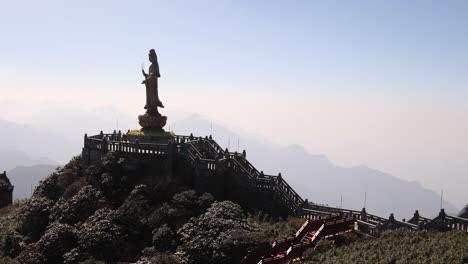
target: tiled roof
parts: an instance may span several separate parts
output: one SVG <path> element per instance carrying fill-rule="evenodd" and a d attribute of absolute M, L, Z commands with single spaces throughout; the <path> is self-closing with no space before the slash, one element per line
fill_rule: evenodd
<path fill-rule="evenodd" d="M 12 186 L 10 182 L 10 181 L 6 175 L 6 173 L 1 173 L 0 176 L 0 187 L 10 187 Z"/>

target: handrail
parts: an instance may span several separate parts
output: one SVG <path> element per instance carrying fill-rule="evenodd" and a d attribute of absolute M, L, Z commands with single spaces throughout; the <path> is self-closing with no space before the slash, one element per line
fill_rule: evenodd
<path fill-rule="evenodd" d="M 305 205 L 304 210 L 310 210 L 310 208 L 314 208 L 319 211 L 338 212 L 344 214 L 354 215 L 359 216 L 361 215 L 361 212 L 356 210 L 345 209 L 327 206 L 324 206 L 311 203 L 309 203 Z M 366 214 L 366 218 L 371 221 L 378 222 L 384 222 L 388 219 L 379 216 L 367 213 Z"/>
<path fill-rule="evenodd" d="M 409 227 L 411 229 L 417 230 L 418 228 L 418 226 L 414 224 L 408 223 L 410 222 L 405 222 L 397 220 L 394 221 L 399 225 Z"/>
<path fill-rule="evenodd" d="M 180 135 L 176 135 L 170 140 L 174 145 L 175 153 L 187 157 L 198 169 L 204 169 L 213 170 L 217 168 L 217 164 L 225 164 L 243 177 L 246 177 L 253 186 L 273 192 L 290 207 L 290 209 L 296 212 L 301 211 L 303 215 L 311 215 L 324 216 L 338 213 L 342 215 L 349 216 L 372 225 L 381 225 L 389 219 L 358 211 L 326 206 L 310 203 L 306 203 L 298 193 L 280 176 L 265 175 L 255 168 L 246 158 L 243 153 L 231 152 L 223 149 L 216 141 L 211 138 L 207 138 Z M 116 152 L 133 153 L 160 156 L 165 156 L 169 155 L 169 144 L 140 143 L 136 141 L 131 142 L 127 141 L 122 141 L 123 136 L 120 131 L 118 133 L 114 131 L 114 133 L 102 133 L 87 137 L 85 134 L 85 149 L 107 152 Z M 418 223 L 413 223 L 401 221 L 394 222 L 399 225 L 414 228 L 427 225 L 437 219 L 442 219 L 449 226 L 454 229 L 458 229 L 468 231 L 468 219 L 444 214 L 432 220 L 418 215 Z"/>
<path fill-rule="evenodd" d="M 201 142 L 203 141 L 208 143 L 208 150 L 215 156 L 221 155 L 227 158 L 234 163 L 233 168 L 238 171 L 239 170 L 249 178 L 249 180 L 255 180 L 254 184 L 258 184 L 258 181 L 262 181 L 265 183 L 265 179 L 257 180 L 261 177 L 261 173 L 243 156 L 235 152 L 234 153 L 223 150 L 213 139 L 205 139 L 200 141 Z M 283 197 L 291 203 L 294 209 L 298 209 L 303 202 L 303 200 L 288 183 L 283 180 L 277 180 L 281 178 L 273 176 L 269 176 L 274 180 L 268 184 L 273 184 L 277 186 L 272 186 L 281 192 Z"/>
<path fill-rule="evenodd" d="M 453 220 L 458 222 L 462 222 L 468 224 L 468 219 L 456 216 L 453 216 L 447 215 L 446 214 L 445 219 L 449 220 Z"/>
<path fill-rule="evenodd" d="M 173 141 L 178 148 L 181 154 L 187 155 L 191 162 L 196 162 L 202 168 L 214 169 L 215 165 L 204 165 L 207 164 L 216 164 L 216 159 L 220 162 L 224 162 L 228 161 L 229 166 L 238 173 L 248 178 L 252 185 L 262 188 L 267 187 L 277 194 L 289 205 L 291 209 L 296 210 L 300 208 L 304 201 L 290 185 L 280 177 L 276 176 L 264 175 L 257 170 L 243 155 L 235 152 L 233 153 L 222 149 L 220 145 L 213 139 L 189 136 L 179 136 L 174 136 Z M 169 150 L 167 144 L 138 143 L 139 142 L 125 142 L 121 141 L 122 138 L 120 133 L 102 133 L 89 137 L 85 137 L 85 147 L 105 152 L 109 151 L 150 154 L 163 155 L 168 154 Z M 205 155 L 211 155 L 214 159 L 208 159 Z"/>
<path fill-rule="evenodd" d="M 146 143 L 128 142 L 109 140 L 109 142 L 106 138 L 107 134 L 103 134 L 103 138 L 99 138 L 95 136 L 87 138 L 85 142 L 85 148 L 93 149 L 108 152 L 108 151 L 123 152 L 132 153 L 153 154 L 160 155 L 164 154 L 168 154 L 168 144 L 154 144 Z"/>

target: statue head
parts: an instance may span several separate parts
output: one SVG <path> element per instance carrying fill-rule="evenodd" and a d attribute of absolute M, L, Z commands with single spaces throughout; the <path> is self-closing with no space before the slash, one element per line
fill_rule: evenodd
<path fill-rule="evenodd" d="M 157 57 L 156 53 L 154 49 L 150 49 L 148 56 L 149 60 L 149 61 L 153 63 L 157 61 Z"/>

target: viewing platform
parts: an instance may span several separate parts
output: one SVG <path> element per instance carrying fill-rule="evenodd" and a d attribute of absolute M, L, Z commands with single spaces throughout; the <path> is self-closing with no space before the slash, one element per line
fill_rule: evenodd
<path fill-rule="evenodd" d="M 355 219 L 358 225 L 369 234 L 379 232 L 378 228 L 397 229 L 403 228 L 412 229 L 418 229 L 426 227 L 455 229 L 464 231 L 468 231 L 468 219 L 446 215 L 442 208 L 440 215 L 433 219 L 424 218 L 416 211 L 413 217 L 407 221 L 399 221 L 391 214 L 389 219 L 367 213 L 365 209 L 359 211 L 320 205 L 304 200 L 283 178 L 281 174 L 275 175 L 267 175 L 255 168 L 247 159 L 245 149 L 242 153 L 231 152 L 227 149 L 223 149 L 211 136 L 201 137 L 178 135 L 166 132 L 158 137 L 151 134 L 144 136 L 132 135 L 131 130 L 123 135 L 119 130 L 109 134 L 102 133 L 89 137 L 85 135 L 84 139 L 83 158 L 88 165 L 98 161 L 109 152 L 123 153 L 165 159 L 179 158 L 185 160 L 194 168 L 201 171 L 215 172 L 228 169 L 232 171 L 240 178 L 258 190 L 271 192 L 281 201 L 286 204 L 290 214 L 310 219 L 317 219 L 337 214 Z"/>
<path fill-rule="evenodd" d="M 200 171 L 204 170 L 213 172 L 225 170 L 231 170 L 251 186 L 255 188 L 274 192 L 282 202 L 286 204 L 291 212 L 299 213 L 304 203 L 304 201 L 282 177 L 280 172 L 278 175 L 267 175 L 255 168 L 246 158 L 246 153 L 245 149 L 242 153 L 232 152 L 219 146 L 211 136 L 201 137 L 178 135 L 164 136 L 164 140 L 168 143 L 160 143 L 162 138 L 154 137 L 153 139 L 143 136 L 135 137 L 128 133 L 124 134 L 120 132 L 115 131 L 110 134 L 101 133 L 93 136 L 84 135 L 84 145 L 82 155 L 84 164 L 88 166 L 100 161 L 108 152 L 113 152 L 134 155 L 144 157 L 151 157 L 170 160 L 175 159 L 183 159 L 194 168 Z"/>

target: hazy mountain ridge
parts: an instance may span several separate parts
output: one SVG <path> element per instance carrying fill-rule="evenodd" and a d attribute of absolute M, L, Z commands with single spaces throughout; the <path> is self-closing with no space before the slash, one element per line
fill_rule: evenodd
<path fill-rule="evenodd" d="M 30 166 L 38 164 L 43 164 L 58 165 L 58 163 L 54 161 L 47 157 L 41 157 L 36 159 L 32 158 L 26 153 L 24 151 L 4 150 L 0 150 L 0 170 L 8 171 L 17 167 L 18 166 Z"/>
<path fill-rule="evenodd" d="M 467 218 L 468 220 L 468 205 L 466 205 L 460 212 L 458 215 L 460 217 Z"/>
<path fill-rule="evenodd" d="M 38 185 L 40 181 L 55 171 L 58 165 L 42 164 L 37 165 L 27 166 L 20 166 L 13 169 L 7 172 L 7 174 L 11 182 L 15 187 L 13 195 L 14 200 L 27 198 L 31 197 L 33 191 Z"/>
<path fill-rule="evenodd" d="M 214 139 L 224 148 L 230 144 L 230 151 L 238 151 L 237 143 L 239 139 L 239 152 L 246 148 L 248 160 L 258 169 L 262 170 L 267 174 L 276 174 L 280 172 L 287 181 L 302 197 L 314 202 L 328 204 L 332 206 L 339 206 L 341 195 L 343 199 L 342 207 L 359 210 L 364 206 L 364 200 L 366 195 L 366 209 L 371 213 L 387 216 L 394 212 L 397 218 L 410 218 L 416 210 L 428 217 L 437 215 L 440 208 L 440 196 L 436 193 L 423 187 L 420 183 L 406 181 L 389 174 L 363 166 L 358 166 L 349 168 L 336 166 L 324 155 L 308 154 L 302 146 L 295 144 L 284 147 L 273 146 L 259 143 L 247 137 L 240 136 L 226 128 L 204 119 L 199 114 L 195 114 L 177 122 L 173 126 L 177 134 L 209 135 L 212 126 Z M 449 202 L 444 201 L 444 206 L 447 212 L 455 215 L 460 211 Z"/>
<path fill-rule="evenodd" d="M 82 140 L 80 138 L 74 139 L 69 139 L 67 136 L 59 135 L 53 132 L 42 129 L 39 129 L 31 125 L 25 125 L 3 120 L 0 120 L 0 131 L 2 131 L 2 140 L 0 140 L 0 150 L 17 151 L 24 152 L 34 159 L 41 157 L 46 157 L 60 163 L 65 163 L 72 157 L 80 153 L 80 149 Z"/>
<path fill-rule="evenodd" d="M 32 191 L 38 184 L 40 180 L 52 173 L 59 164 L 47 157 L 41 157 L 36 159 L 32 158 L 26 153 L 24 151 L 4 150 L 0 150 L 0 172 L 6 171 L 11 182 L 15 187 L 13 195 L 13 200 L 28 198 L 31 196 Z"/>
<path fill-rule="evenodd" d="M 364 206 L 364 197 L 367 193 L 366 208 L 372 213 L 387 216 L 392 212 L 399 218 L 410 218 L 417 208 L 422 215 L 430 217 L 437 214 L 440 206 L 440 197 L 437 193 L 426 189 L 419 183 L 406 181 L 385 173 L 362 166 L 347 168 L 335 166 L 326 156 L 307 153 L 302 146 L 295 144 L 283 147 L 267 140 L 262 140 L 260 136 L 256 135 L 254 137 L 239 135 L 213 121 L 203 119 L 199 114 L 195 114 L 171 123 L 171 127 L 177 134 L 188 135 L 192 133 L 196 136 L 205 136 L 211 134 L 223 148 L 229 147 L 230 151 L 247 150 L 247 157 L 257 169 L 262 170 L 267 174 L 276 174 L 280 172 L 288 182 L 302 197 L 314 202 L 328 204 L 332 206 L 340 206 L 340 196 L 344 197 L 342 207 L 359 210 Z M 52 154 L 65 153 L 61 158 L 78 154 L 82 146 L 81 138 L 72 140 L 41 130 L 37 130 L 31 126 L 17 125 L 13 123 L 1 121 L 0 128 L 5 127 L 5 122 L 10 128 L 8 137 L 13 142 L 21 141 L 22 137 L 27 139 L 23 144 L 27 153 L 29 149 L 39 149 L 45 153 L 50 149 Z M 90 127 L 78 119 L 65 130 L 72 130 L 76 128 L 76 138 L 83 127 Z M 455 214 L 460 211 L 450 203 L 445 202 L 444 206 L 447 212 Z M 101 127 L 95 127 L 94 131 L 106 130 Z M 35 138 L 40 138 L 43 140 L 32 140 L 31 135 Z M 5 149 L 4 144 L 0 144 L 0 149 Z M 91 135 L 93 131 L 85 131 Z M 26 134 L 30 135 L 29 139 Z"/>

